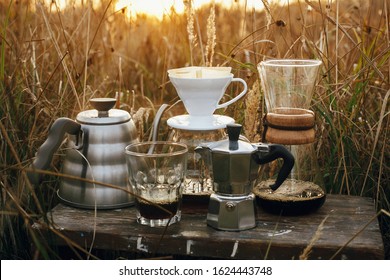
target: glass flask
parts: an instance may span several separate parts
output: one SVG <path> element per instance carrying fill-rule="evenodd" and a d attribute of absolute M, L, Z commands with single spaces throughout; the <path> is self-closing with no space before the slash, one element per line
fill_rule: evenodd
<path fill-rule="evenodd" d="M 207 168 L 204 161 L 202 160 L 200 155 L 193 150 L 202 143 L 219 141 L 227 137 L 224 128 L 212 130 L 190 130 L 175 128 L 170 128 L 170 132 L 169 139 L 175 142 L 186 144 L 188 148 L 187 169 L 187 173 L 183 190 L 183 200 L 187 201 L 190 200 L 203 200 L 208 198 L 213 191 L 213 186 L 211 172 L 211 168 Z"/>

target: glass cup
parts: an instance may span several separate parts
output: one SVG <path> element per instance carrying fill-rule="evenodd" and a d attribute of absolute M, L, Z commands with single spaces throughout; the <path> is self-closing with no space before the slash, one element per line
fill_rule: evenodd
<path fill-rule="evenodd" d="M 137 219 L 138 223 L 152 227 L 156 227 L 170 225 L 180 221 L 181 217 L 181 204 L 182 200 L 183 184 L 186 174 L 188 149 L 186 145 L 180 143 L 156 141 L 132 144 L 125 148 L 127 164 L 129 173 L 129 181 L 135 196 L 135 204 Z"/>

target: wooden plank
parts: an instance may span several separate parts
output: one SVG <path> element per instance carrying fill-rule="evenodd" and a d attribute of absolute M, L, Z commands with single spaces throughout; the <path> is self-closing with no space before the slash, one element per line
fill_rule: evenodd
<path fill-rule="evenodd" d="M 314 235 L 319 234 L 309 255 L 310 259 L 329 259 L 341 248 L 345 246 L 334 258 L 341 259 L 384 259 L 383 243 L 375 213 L 372 199 L 367 198 L 336 195 L 328 195 L 324 205 L 315 213 L 299 216 L 279 216 L 266 213 L 259 207 L 257 214 L 257 227 L 253 229 L 239 232 L 228 232 L 215 230 L 206 225 L 207 206 L 196 208 L 183 206 L 183 213 L 181 222 L 170 226 L 163 237 L 164 228 L 151 228 L 137 224 L 135 217 L 135 212 L 133 207 L 116 210 L 101 210 L 97 211 L 78 209 L 59 204 L 50 212 L 48 216 L 52 226 L 58 229 L 69 238 L 87 249 L 91 245 L 94 229 L 96 227 L 96 237 L 93 245 L 94 249 L 115 250 L 164 255 L 180 255 L 209 258 L 248 259 L 298 259 L 303 250 L 309 245 Z M 64 239 L 53 236 L 57 245 L 67 245 Z M 35 227 L 45 233 L 45 226 L 36 224 Z M 319 232 L 318 227 L 325 218 L 323 229 Z"/>

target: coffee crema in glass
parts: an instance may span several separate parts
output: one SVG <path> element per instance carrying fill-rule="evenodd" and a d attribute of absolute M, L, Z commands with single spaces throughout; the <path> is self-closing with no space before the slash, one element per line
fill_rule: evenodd
<path fill-rule="evenodd" d="M 175 197 L 179 197 L 181 191 L 179 186 L 175 188 L 171 188 L 171 186 L 160 185 L 160 186 L 155 187 L 159 190 L 154 189 L 153 191 L 148 193 L 143 191 L 137 191 L 137 195 L 145 199 L 136 198 L 135 203 L 141 217 L 148 219 L 154 220 L 159 219 L 169 219 L 172 215 L 172 213 L 176 213 L 180 210 L 181 202 Z M 169 196 L 169 192 L 175 193 L 174 198 L 165 200 L 163 199 L 159 199 L 160 195 L 162 198 Z M 144 200 L 147 199 L 148 201 Z"/>

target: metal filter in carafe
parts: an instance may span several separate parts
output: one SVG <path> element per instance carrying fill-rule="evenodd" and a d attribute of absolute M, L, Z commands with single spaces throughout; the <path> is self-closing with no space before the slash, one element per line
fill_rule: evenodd
<path fill-rule="evenodd" d="M 323 176 L 319 169 L 317 158 L 314 145 L 316 140 L 315 123 L 315 114 L 310 108 L 315 85 L 321 61 L 315 60 L 293 59 L 274 59 L 261 62 L 258 66 L 262 89 L 264 94 L 267 112 L 263 119 L 263 142 L 274 143 L 285 145 L 294 157 L 295 164 L 288 178 L 278 190 L 274 191 L 267 186 L 273 182 L 273 172 L 278 169 L 277 164 L 264 167 L 263 177 L 260 184 L 256 186 L 255 191 L 264 209 L 279 214 L 301 214 L 316 210 L 324 203 L 326 197 L 323 180 Z"/>

